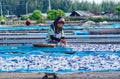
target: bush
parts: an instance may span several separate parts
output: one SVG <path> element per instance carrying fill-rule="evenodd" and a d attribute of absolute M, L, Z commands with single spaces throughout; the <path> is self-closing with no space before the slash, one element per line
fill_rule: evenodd
<path fill-rule="evenodd" d="M 100 22 L 104 21 L 104 18 L 100 17 L 96 18 L 92 17 L 89 17 L 89 20 L 96 22 Z"/>
<path fill-rule="evenodd" d="M 5 24 L 6 17 L 4 16 L 0 16 L 0 24 L 3 24 L 1 25 Z"/>
<path fill-rule="evenodd" d="M 37 23 L 46 23 L 46 20 L 43 16 L 41 19 L 37 20 Z"/>
<path fill-rule="evenodd" d="M 1 20 L 5 20 L 8 19 L 4 16 L 0 16 L 0 22 Z"/>
<path fill-rule="evenodd" d="M 30 17 L 31 20 L 40 20 L 42 17 L 41 11 L 39 10 L 34 10 L 34 11 Z"/>
<path fill-rule="evenodd" d="M 115 21 L 113 22 L 117 21 L 116 22 L 119 21 L 120 21 L 120 18 L 116 19 L 112 19 L 104 18 L 104 21 L 110 21 L 108 22 L 112 21 L 110 22 Z"/>
<path fill-rule="evenodd" d="M 23 17 L 22 15 L 21 20 L 25 20 L 30 17 L 27 15 L 24 16 Z"/>
<path fill-rule="evenodd" d="M 65 16 L 65 12 L 61 11 L 63 10 L 57 9 L 59 10 L 51 10 L 48 12 L 47 13 L 47 17 L 48 19 L 53 20 L 60 16 L 64 17 Z"/>
<path fill-rule="evenodd" d="M 120 6 L 118 6 L 117 5 L 116 10 L 120 11 Z"/>
<path fill-rule="evenodd" d="M 114 21 L 120 21 L 119 17 L 118 19 L 116 19 L 104 18 L 101 17 L 97 18 L 89 17 L 88 21 L 89 20 L 96 22 L 98 22 L 109 21 L 107 22 Z"/>
<path fill-rule="evenodd" d="M 118 16 L 120 19 L 120 6 L 118 6 L 117 5 L 116 10 L 118 10 Z"/>
<path fill-rule="evenodd" d="M 66 16 L 65 21 L 70 21 L 70 19 L 71 18 L 67 17 Z"/>

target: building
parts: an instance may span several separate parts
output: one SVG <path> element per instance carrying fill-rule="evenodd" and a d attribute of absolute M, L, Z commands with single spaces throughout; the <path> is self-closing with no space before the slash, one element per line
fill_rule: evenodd
<path fill-rule="evenodd" d="M 94 14 L 88 11 L 83 11 L 77 10 L 79 11 L 73 11 L 70 15 L 70 17 L 85 17 L 94 16 Z"/>
<path fill-rule="evenodd" d="M 119 19 L 118 18 L 117 12 L 105 12 L 102 14 L 103 18 L 115 19 Z"/>

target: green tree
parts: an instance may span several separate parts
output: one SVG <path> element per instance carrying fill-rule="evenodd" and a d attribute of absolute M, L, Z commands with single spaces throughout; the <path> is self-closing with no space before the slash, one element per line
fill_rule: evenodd
<path fill-rule="evenodd" d="M 39 10 L 34 10 L 34 11 L 30 17 L 30 19 L 35 20 L 40 20 L 42 17 L 41 11 Z"/>
<path fill-rule="evenodd" d="M 56 10 L 59 9 L 63 10 L 65 12 L 71 12 L 75 10 L 80 10 L 95 11 L 108 11 L 106 12 L 110 11 L 112 12 L 116 11 L 116 6 L 119 6 L 120 5 L 120 1 L 116 3 L 116 2 L 113 1 L 115 0 L 102 0 L 104 1 L 100 4 L 98 4 L 93 1 L 93 3 L 89 2 L 87 1 L 89 0 L 80 0 L 82 1 L 78 0 L 50 0 L 51 2 L 51 8 Z M 6 15 L 9 10 L 10 14 L 12 14 L 21 15 L 26 13 L 26 6 L 28 9 L 28 13 L 32 13 L 33 11 L 37 9 L 37 10 L 41 10 L 42 13 L 46 13 L 48 9 L 48 0 L 0 0 L 1 4 L 2 4 L 3 14 Z"/>
<path fill-rule="evenodd" d="M 73 10 L 78 10 L 78 8 L 79 2 L 76 0 L 75 0 L 73 4 Z"/>
<path fill-rule="evenodd" d="M 116 9 L 118 12 L 118 16 L 120 19 L 120 6 L 117 6 Z"/>
<path fill-rule="evenodd" d="M 62 10 L 58 9 L 59 10 L 52 10 L 48 12 L 47 13 L 47 18 L 51 20 L 53 20 L 60 16 L 65 16 L 65 14 Z"/>

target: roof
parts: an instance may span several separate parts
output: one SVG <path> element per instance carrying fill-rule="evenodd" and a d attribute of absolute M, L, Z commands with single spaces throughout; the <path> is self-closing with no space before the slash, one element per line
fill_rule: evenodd
<path fill-rule="evenodd" d="M 69 15 L 72 16 L 90 16 L 94 15 L 94 14 L 88 11 L 84 11 L 76 10 L 78 11 L 74 11 Z"/>

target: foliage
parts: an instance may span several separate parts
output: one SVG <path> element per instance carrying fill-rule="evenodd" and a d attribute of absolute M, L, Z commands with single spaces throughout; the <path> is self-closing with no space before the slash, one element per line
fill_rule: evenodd
<path fill-rule="evenodd" d="M 104 18 L 100 17 L 96 18 L 90 17 L 89 20 L 91 20 L 95 22 L 100 22 L 104 21 Z"/>
<path fill-rule="evenodd" d="M 42 17 L 41 11 L 39 10 L 34 10 L 34 11 L 30 17 L 31 20 L 40 20 Z"/>
<path fill-rule="evenodd" d="M 101 22 L 105 20 L 101 17 L 90 17 L 87 19 L 95 22 Z"/>
<path fill-rule="evenodd" d="M 37 23 L 46 23 L 46 19 L 43 17 L 39 20 L 37 20 Z"/>
<path fill-rule="evenodd" d="M 70 21 L 70 18 L 69 17 L 65 17 L 65 21 Z"/>
<path fill-rule="evenodd" d="M 70 21 L 75 21 L 82 20 L 86 20 L 86 18 L 78 17 L 69 17 Z"/>
<path fill-rule="evenodd" d="M 116 10 L 120 11 L 120 6 L 118 6 L 117 5 Z"/>
<path fill-rule="evenodd" d="M 25 15 L 21 17 L 21 20 L 25 20 L 30 17 L 27 15 Z"/>
<path fill-rule="evenodd" d="M 117 5 L 116 10 L 118 10 L 118 16 L 120 19 L 120 6 L 118 6 Z"/>
<path fill-rule="evenodd" d="M 47 18 L 51 20 L 53 20 L 60 16 L 65 16 L 65 14 L 62 10 L 58 9 L 59 10 L 52 10 L 47 12 Z"/>
<path fill-rule="evenodd" d="M 48 12 L 47 13 L 47 17 L 48 19 L 52 19 L 52 20 L 56 18 L 58 13 L 57 12 L 56 10 L 52 10 Z"/>
<path fill-rule="evenodd" d="M 0 16 L 0 22 L 2 20 L 6 20 L 6 17 L 4 16 Z"/>
<path fill-rule="evenodd" d="M 51 2 L 51 8 L 57 10 L 55 9 L 60 9 L 64 11 L 65 12 L 71 12 L 75 10 L 81 10 L 96 11 L 116 11 L 116 6 L 119 6 L 120 4 L 120 2 L 116 3 L 116 2 L 113 1 L 115 0 L 102 0 L 104 1 L 100 4 L 98 4 L 93 1 L 94 2 L 89 2 L 86 0 L 74 0 L 74 3 L 73 0 L 50 0 Z M 3 14 L 5 15 L 7 14 L 7 10 L 9 10 L 10 14 L 12 14 L 21 15 L 26 13 L 26 8 L 28 11 L 28 13 L 32 13 L 33 11 L 37 9 L 40 10 L 41 10 L 42 13 L 45 13 L 48 9 L 48 0 L 0 0 L 1 3 L 3 8 Z"/>
<path fill-rule="evenodd" d="M 108 21 L 111 22 L 109 21 L 114 22 L 112 21 L 116 22 L 115 21 L 117 22 L 120 21 L 120 18 L 116 19 L 114 19 L 104 18 L 104 21 Z"/>

